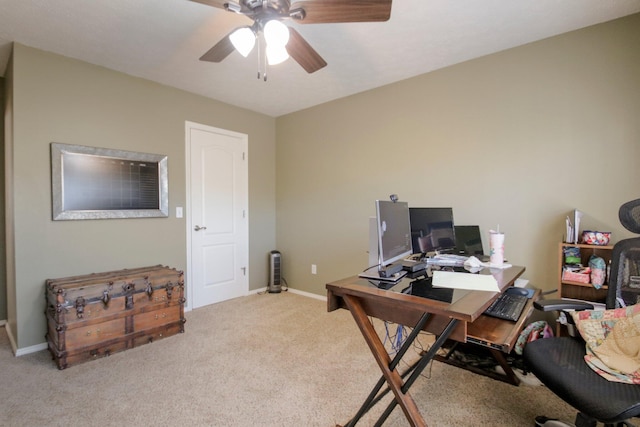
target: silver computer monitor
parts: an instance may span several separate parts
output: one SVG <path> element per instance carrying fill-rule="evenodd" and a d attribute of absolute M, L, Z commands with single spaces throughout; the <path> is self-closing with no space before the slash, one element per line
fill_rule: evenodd
<path fill-rule="evenodd" d="M 409 217 L 409 208 L 407 202 L 376 200 L 376 213 L 378 237 L 379 267 L 383 268 L 398 261 L 402 260 L 412 254 L 411 229 Z"/>

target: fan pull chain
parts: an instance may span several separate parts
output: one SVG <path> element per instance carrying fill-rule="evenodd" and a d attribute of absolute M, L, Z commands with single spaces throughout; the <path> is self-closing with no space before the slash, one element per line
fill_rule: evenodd
<path fill-rule="evenodd" d="M 268 65 L 267 60 L 266 49 L 265 47 L 265 52 L 263 60 L 264 60 L 264 74 L 263 79 L 265 83 L 267 80 L 267 71 Z M 269 1 L 267 0 L 262 0 L 262 6 L 263 10 L 268 10 L 269 4 L 268 6 Z M 265 43 L 266 45 L 266 40 Z"/>
<path fill-rule="evenodd" d="M 260 79 L 261 77 L 261 42 L 260 38 L 258 38 L 257 45 L 258 53 L 257 51 L 258 64 L 257 62 L 258 68 L 257 75 L 257 79 Z"/>
<path fill-rule="evenodd" d="M 258 39 L 257 44 L 257 79 L 260 79 L 261 77 L 261 58 L 260 39 Z"/>
<path fill-rule="evenodd" d="M 264 74 L 263 79 L 265 83 L 267 80 L 268 60 L 267 62 L 266 47 L 264 50 L 263 60 L 264 66 Z M 266 42 L 265 43 L 266 45 Z"/>

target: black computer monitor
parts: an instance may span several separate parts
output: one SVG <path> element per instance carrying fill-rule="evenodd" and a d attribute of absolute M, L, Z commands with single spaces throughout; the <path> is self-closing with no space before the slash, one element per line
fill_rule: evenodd
<path fill-rule="evenodd" d="M 461 255 L 473 256 L 480 255 L 484 255 L 484 253 L 479 226 L 475 225 L 463 225 L 459 226 L 457 224 L 454 228 L 455 232 L 457 253 Z"/>
<path fill-rule="evenodd" d="M 379 260 L 379 267 L 384 268 L 394 263 L 407 257 L 412 254 L 411 230 L 409 219 L 409 210 L 407 202 L 377 200 L 376 205 Z"/>
<path fill-rule="evenodd" d="M 409 209 L 413 250 L 414 253 L 427 253 L 431 252 L 444 253 L 455 253 L 456 242 L 452 208 L 443 207 L 437 208 L 434 207 L 424 208 L 413 207 Z"/>

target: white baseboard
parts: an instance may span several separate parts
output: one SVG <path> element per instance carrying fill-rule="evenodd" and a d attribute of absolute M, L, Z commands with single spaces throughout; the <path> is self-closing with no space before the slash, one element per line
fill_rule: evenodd
<path fill-rule="evenodd" d="M 18 349 L 14 352 L 16 357 L 18 357 L 37 352 L 48 349 L 48 345 L 46 342 L 27 347 L 19 349 Z"/>
<path fill-rule="evenodd" d="M 289 289 L 289 292 L 308 297 L 324 301 L 328 301 L 326 295 L 320 295 L 294 289 Z"/>
<path fill-rule="evenodd" d="M 287 288 L 287 291 L 293 293 L 304 296 L 324 301 L 328 300 L 327 299 L 326 295 L 319 295 L 295 289 L 289 288 Z M 262 287 L 264 288 L 254 289 L 256 290 L 251 290 L 248 295 L 257 294 L 261 294 L 267 292 L 268 288 L 266 287 Z"/>
<path fill-rule="evenodd" d="M 18 349 L 10 328 L 8 326 L 5 320 L 0 321 L 0 327 L 5 327 L 6 332 L 11 346 L 12 351 L 16 357 L 22 356 L 27 354 L 34 353 L 39 351 L 46 350 L 48 347 L 47 342 L 34 345 L 29 347 Z"/>

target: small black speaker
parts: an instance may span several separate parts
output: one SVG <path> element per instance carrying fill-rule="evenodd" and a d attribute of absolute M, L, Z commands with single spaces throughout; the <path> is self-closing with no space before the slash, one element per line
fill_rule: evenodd
<path fill-rule="evenodd" d="M 269 253 L 269 276 L 268 293 L 277 293 L 281 292 L 282 287 L 281 282 L 281 255 L 279 251 L 274 250 Z"/>

